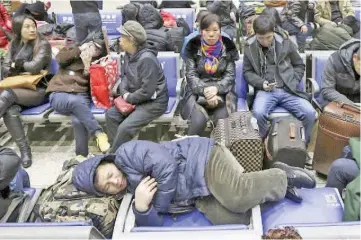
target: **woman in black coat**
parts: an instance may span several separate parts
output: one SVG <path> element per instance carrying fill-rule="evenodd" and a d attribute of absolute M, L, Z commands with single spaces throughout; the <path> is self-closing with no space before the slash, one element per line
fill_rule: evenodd
<path fill-rule="evenodd" d="M 207 121 L 206 113 L 211 117 L 214 124 L 219 119 L 227 118 L 230 112 L 234 112 L 236 108 L 237 97 L 234 91 L 235 83 L 235 62 L 240 58 L 235 45 L 231 39 L 225 35 L 221 35 L 221 24 L 218 16 L 214 14 L 210 14 L 202 19 L 200 26 L 200 34 L 192 39 L 187 43 L 185 51 L 186 63 L 186 84 L 183 89 L 182 109 L 181 112 L 183 119 L 190 119 L 191 123 L 188 131 L 188 135 L 201 135 L 204 131 Z"/>
<path fill-rule="evenodd" d="M 13 18 L 13 28 L 14 38 L 9 45 L 8 55 L 4 61 L 3 66 L 3 71 L 4 77 L 21 75 L 25 72 L 32 74 L 39 74 L 41 70 L 50 70 L 52 54 L 49 42 L 38 33 L 35 18 L 25 15 L 21 15 Z M 18 106 L 31 107 L 37 106 L 43 103 L 46 95 L 45 90 L 47 83 L 45 77 L 37 86 L 36 90 L 21 88 L 4 89 L 0 94 L 0 118 L 4 116 L 4 122 L 10 134 L 18 146 L 21 154 L 22 163 L 24 167 L 29 167 L 32 163 L 32 159 L 31 150 L 23 128 L 19 113 L 22 109 Z"/>

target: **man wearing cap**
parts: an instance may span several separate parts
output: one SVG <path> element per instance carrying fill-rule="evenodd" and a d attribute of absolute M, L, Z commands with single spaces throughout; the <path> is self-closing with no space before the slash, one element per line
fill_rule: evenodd
<path fill-rule="evenodd" d="M 157 58 L 157 52 L 155 46 L 147 42 L 147 36 L 143 27 L 137 21 L 128 21 L 117 30 L 121 33 L 120 46 L 125 52 L 124 62 L 121 69 L 121 82 L 117 90 L 117 94 L 122 97 L 125 101 L 135 106 L 135 110 L 131 112 L 121 112 L 114 106 L 109 109 L 106 113 L 106 120 L 109 140 L 112 144 L 110 152 L 114 153 L 120 145 L 130 140 L 137 134 L 140 129 L 144 127 L 157 118 L 164 114 L 167 109 L 169 96 L 168 95 L 167 82 L 162 68 Z"/>

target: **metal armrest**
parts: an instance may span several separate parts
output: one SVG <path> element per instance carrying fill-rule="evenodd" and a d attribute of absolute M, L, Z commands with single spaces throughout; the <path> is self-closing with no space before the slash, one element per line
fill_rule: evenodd
<path fill-rule="evenodd" d="M 129 211 L 129 208 L 131 208 L 132 198 L 133 200 L 133 195 L 129 193 L 127 193 L 123 198 L 120 206 L 118 212 L 116 219 L 115 225 L 113 233 L 113 239 L 118 239 L 122 238 L 120 236 L 123 234 L 128 211 Z"/>
<path fill-rule="evenodd" d="M 306 78 L 306 90 L 307 92 L 310 88 L 311 89 L 312 101 L 311 103 L 318 109 L 322 111 L 322 107 L 316 99 L 315 96 L 315 94 L 320 92 L 320 87 L 316 81 L 312 78 Z"/>
<path fill-rule="evenodd" d="M 306 78 L 306 82 L 307 86 L 306 90 L 310 88 L 308 87 L 311 87 L 312 95 L 313 98 L 315 94 L 320 92 L 320 87 L 316 81 L 312 78 Z M 312 85 L 309 85 L 310 84 Z"/>
<path fill-rule="evenodd" d="M 255 91 L 253 86 L 249 85 L 248 86 L 248 95 L 253 96 L 255 95 Z"/>

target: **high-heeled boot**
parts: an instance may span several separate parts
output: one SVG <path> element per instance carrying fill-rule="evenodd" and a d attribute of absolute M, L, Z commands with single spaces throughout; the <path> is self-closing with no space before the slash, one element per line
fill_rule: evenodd
<path fill-rule="evenodd" d="M 31 149 L 23 127 L 22 122 L 20 118 L 20 114 L 21 108 L 16 105 L 12 105 L 4 115 L 3 119 L 8 131 L 17 145 L 20 151 L 21 155 L 22 164 L 24 168 L 29 168 L 32 164 L 32 158 Z"/>

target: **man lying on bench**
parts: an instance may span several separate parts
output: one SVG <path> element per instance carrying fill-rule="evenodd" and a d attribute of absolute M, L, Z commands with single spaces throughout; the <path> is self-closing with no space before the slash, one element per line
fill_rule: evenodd
<path fill-rule="evenodd" d="M 314 188 L 316 183 L 313 175 L 306 170 L 286 165 L 278 162 L 270 169 L 258 172 L 244 173 L 242 167 L 227 148 L 219 145 L 213 139 L 197 137 L 189 137 L 184 139 L 167 142 L 157 143 L 146 141 L 131 141 L 122 145 L 114 155 L 104 155 L 93 157 L 75 167 L 73 174 L 73 183 L 75 187 L 82 191 L 100 196 L 106 194 L 115 195 L 125 191 L 135 194 L 135 201 L 132 207 L 136 218 L 136 226 L 162 226 L 162 217 L 160 213 L 175 213 L 190 210 L 195 206 L 200 211 L 204 213 L 213 224 L 248 224 L 249 210 L 259 204 L 282 200 L 285 196 L 297 201 L 303 200 L 295 192 L 294 188 Z"/>

